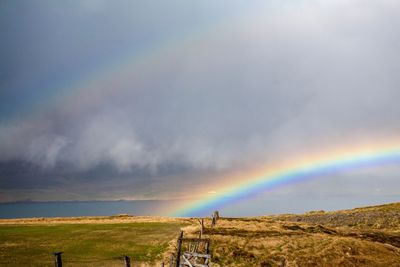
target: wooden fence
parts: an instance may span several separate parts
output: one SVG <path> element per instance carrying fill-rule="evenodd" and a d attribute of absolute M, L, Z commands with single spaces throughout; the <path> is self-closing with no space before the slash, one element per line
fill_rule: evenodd
<path fill-rule="evenodd" d="M 203 238 L 205 231 L 204 218 L 197 219 L 200 227 L 199 234 L 197 238 L 184 238 L 182 229 L 177 240 L 177 245 L 175 255 L 171 255 L 169 261 L 168 266 L 171 267 L 206 267 L 210 266 L 211 261 L 210 246 L 211 239 L 207 238 Z M 55 267 L 62 267 L 63 265 L 62 256 L 63 252 L 58 251 L 53 253 L 54 257 Z M 120 258 L 122 260 L 126 267 L 130 267 L 133 265 L 132 260 L 129 256 L 125 255 Z M 215 227 L 216 223 L 219 218 L 219 212 L 215 211 L 211 217 L 211 223 L 210 227 Z M 166 266 L 164 262 L 161 262 L 160 265 L 162 267 Z"/>

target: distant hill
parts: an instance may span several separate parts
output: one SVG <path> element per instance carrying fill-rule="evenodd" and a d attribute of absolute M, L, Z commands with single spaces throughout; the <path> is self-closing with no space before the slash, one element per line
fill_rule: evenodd
<path fill-rule="evenodd" d="M 376 206 L 372 206 L 332 212 L 327 212 L 321 211 L 309 212 L 303 215 L 298 215 L 280 216 L 279 218 L 284 220 L 320 224 L 333 227 L 348 227 L 360 229 L 399 229 L 400 223 L 400 202 Z"/>

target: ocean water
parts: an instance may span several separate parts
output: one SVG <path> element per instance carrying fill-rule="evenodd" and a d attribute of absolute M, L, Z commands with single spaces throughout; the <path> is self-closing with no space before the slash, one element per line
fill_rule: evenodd
<path fill-rule="evenodd" d="M 62 202 L 32 202 L 0 203 L 0 218 L 20 218 L 43 217 L 65 217 L 88 216 L 106 216 L 122 214 L 136 215 L 163 216 L 168 216 L 176 208 L 182 204 L 175 201 L 147 200 L 149 201 L 110 201 Z M 214 207 L 207 211 L 193 214 L 200 217 L 210 216 L 214 209 L 219 209 L 221 216 L 234 217 L 267 215 L 283 213 L 301 213 L 313 210 L 323 210 L 327 211 L 352 208 L 372 205 L 376 205 L 400 201 L 400 196 L 370 196 L 366 197 L 354 196 L 325 196 L 321 195 L 299 196 L 265 196 L 265 195 L 247 199 L 222 207 Z"/>
<path fill-rule="evenodd" d="M 172 201 L 166 201 L 153 200 L 149 201 L 107 201 L 63 202 L 27 202 L 5 203 L 0 203 L 0 218 L 20 218 L 43 217 L 64 217 L 87 216 L 107 216 L 120 214 L 141 215 L 166 215 L 168 210 L 168 206 L 173 204 Z"/>

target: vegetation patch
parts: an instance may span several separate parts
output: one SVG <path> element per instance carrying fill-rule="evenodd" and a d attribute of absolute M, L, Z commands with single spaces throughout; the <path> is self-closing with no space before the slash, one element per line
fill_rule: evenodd
<path fill-rule="evenodd" d="M 133 262 L 153 262 L 161 258 L 162 252 L 166 249 L 168 242 L 176 236 L 183 224 L 175 223 L 144 222 L 140 223 L 96 224 L 66 224 L 44 225 L 0 225 L 0 266 L 54 266 L 52 253 L 56 251 L 63 251 L 63 261 L 66 266 L 123 266 L 122 255 L 129 255 Z"/>
<path fill-rule="evenodd" d="M 400 222 L 400 205 L 396 203 L 390 205 L 362 208 L 347 211 L 329 212 L 320 211 L 307 213 L 302 215 L 282 215 L 242 218 L 221 218 L 215 227 L 206 229 L 206 237 L 211 238 L 212 242 L 211 247 L 213 266 L 334 266 L 400 266 L 400 224 L 395 222 Z"/>

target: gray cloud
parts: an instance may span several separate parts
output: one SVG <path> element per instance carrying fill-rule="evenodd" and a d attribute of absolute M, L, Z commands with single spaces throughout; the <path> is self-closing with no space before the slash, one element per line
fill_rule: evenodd
<path fill-rule="evenodd" d="M 56 163 L 58 155 L 67 144 L 68 142 L 65 137 L 59 136 L 42 136 L 31 141 L 31 143 L 27 149 L 26 158 L 27 160 L 38 164 L 46 168 L 54 167 Z"/>
<path fill-rule="evenodd" d="M 184 175 L 189 180 L 197 175 L 228 171 L 281 160 L 319 150 L 358 143 L 376 142 L 397 136 L 400 131 L 398 120 L 400 113 L 397 101 L 400 97 L 399 59 L 398 46 L 400 36 L 396 27 L 400 22 L 396 12 L 400 7 L 396 1 L 353 1 L 274 1 L 268 4 L 258 3 L 241 14 L 236 8 L 243 5 L 239 0 L 228 19 L 207 19 L 202 14 L 186 28 L 180 26 L 188 17 L 176 10 L 172 11 L 180 17 L 175 22 L 169 14 L 155 12 L 150 15 L 159 22 L 156 27 L 134 10 L 129 14 L 116 7 L 110 10 L 87 1 L 83 4 L 94 22 L 99 22 L 102 28 L 89 25 L 80 32 L 70 28 L 63 28 L 63 32 L 72 31 L 75 35 L 93 45 L 84 35 L 95 28 L 95 41 L 116 39 L 91 51 L 82 43 L 70 44 L 71 40 L 45 36 L 67 51 L 56 58 L 68 69 L 65 79 L 76 76 L 76 72 L 68 67 L 70 53 L 76 61 L 81 55 L 83 68 L 86 72 L 109 48 L 113 55 L 131 45 L 139 52 L 130 63 L 120 64 L 83 84 L 74 92 L 62 92 L 63 97 L 45 103 L 37 113 L 22 115 L 0 122 L 0 161 L 23 160 L 52 170 L 67 164 L 78 175 L 106 164 L 115 169 L 114 176 L 121 177 L 142 170 L 141 178 L 154 179 L 154 191 L 161 194 L 164 178 L 173 184 L 180 182 Z M 42 51 L 46 72 L 36 74 L 49 82 L 47 88 L 54 88 L 49 69 L 56 64 L 50 60 L 51 53 Z M 164 174 L 167 165 L 183 171 L 173 177 Z M 173 29 L 183 32 L 184 38 L 162 29 L 163 21 Z M 116 31 L 100 22 L 104 17 L 116 24 Z M 157 48 L 152 39 L 145 39 L 147 33 L 165 45 Z M 205 13 L 213 5 L 207 2 L 200 11 Z M 165 41 L 164 36 L 173 35 L 176 40 Z M 220 3 L 215 14 L 223 13 Z M 67 21 L 70 14 L 64 14 L 63 19 Z M 57 76 L 62 76 L 62 70 L 58 69 Z M 28 87 L 42 83 L 31 82 Z M 132 180 L 139 179 L 137 175 L 132 175 Z M 196 34 L 188 34 L 192 29 Z M 142 30 L 141 23 L 147 26 Z"/>

